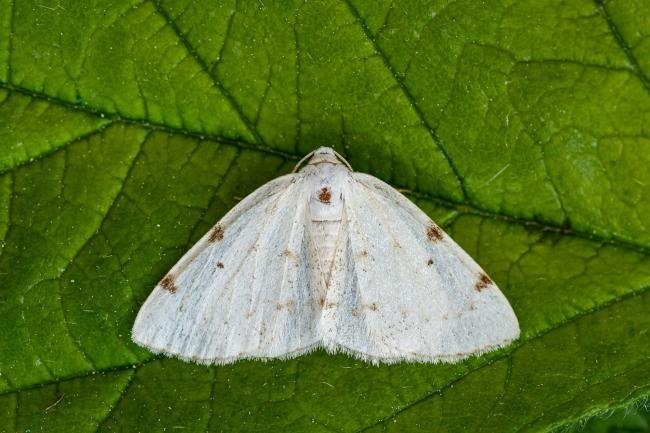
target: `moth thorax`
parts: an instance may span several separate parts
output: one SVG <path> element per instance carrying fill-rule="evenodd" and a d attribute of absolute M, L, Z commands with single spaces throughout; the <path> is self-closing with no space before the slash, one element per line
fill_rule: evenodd
<path fill-rule="evenodd" d="M 320 267 L 326 283 L 329 284 L 333 262 L 343 215 L 343 199 L 341 191 L 342 182 L 340 180 L 342 166 L 335 166 L 324 164 L 318 168 L 320 176 L 315 176 L 309 203 L 312 239 L 317 253 Z"/>

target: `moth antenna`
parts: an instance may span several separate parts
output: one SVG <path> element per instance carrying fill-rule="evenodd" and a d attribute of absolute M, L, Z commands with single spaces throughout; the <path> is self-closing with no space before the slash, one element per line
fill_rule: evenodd
<path fill-rule="evenodd" d="M 338 159 L 346 165 L 346 166 L 350 171 L 354 171 L 352 167 L 347 160 L 340 155 L 336 150 L 332 149 L 332 150 Z"/>
<path fill-rule="evenodd" d="M 292 173 L 296 173 L 301 165 L 315 153 L 317 149 L 314 149 L 303 157 L 296 165 L 292 171 Z"/>

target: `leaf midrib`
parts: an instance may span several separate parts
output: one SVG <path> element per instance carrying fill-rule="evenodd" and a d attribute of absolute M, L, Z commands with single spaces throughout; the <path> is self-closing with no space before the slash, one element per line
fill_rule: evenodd
<path fill-rule="evenodd" d="M 79 105 L 13 84 L 9 82 L 0 81 L 0 87 L 32 97 L 60 105 L 111 121 L 94 131 L 98 132 L 117 122 L 135 125 L 154 131 L 160 131 L 192 137 L 201 140 L 208 140 L 275 155 L 291 160 L 298 160 L 301 156 L 274 149 L 265 144 L 258 132 L 237 102 L 213 73 L 204 59 L 200 56 L 173 19 L 165 10 L 158 0 L 150 0 L 156 12 L 170 27 L 175 35 L 217 89 L 225 98 L 258 143 L 251 143 L 241 139 L 228 138 L 207 133 L 194 132 L 143 119 L 128 117 L 115 113 L 107 113 L 86 105 Z M 367 24 L 350 0 L 341 0 L 362 31 L 404 95 L 434 143 L 444 156 L 459 184 L 466 203 L 414 191 L 413 195 L 433 201 L 461 212 L 464 207 L 467 213 L 504 220 L 521 225 L 534 227 L 541 230 L 554 232 L 617 246 L 650 255 L 650 246 L 614 236 L 610 238 L 541 220 L 532 220 L 519 217 L 515 215 L 497 213 L 481 207 L 471 202 L 464 183 L 453 161 L 442 144 L 435 130 L 429 123 L 404 82 L 396 73 L 389 59 L 375 39 Z M 650 79 L 645 75 L 634 54 L 618 29 L 602 0 L 593 0 L 597 11 L 605 22 L 611 34 L 631 65 L 631 73 L 639 79 L 646 90 L 650 93 Z M 79 139 L 79 138 L 63 143 L 34 158 L 0 172 L 0 175 L 49 155 Z M 11 58 L 13 31 L 10 37 L 9 62 Z M 553 59 L 544 59 L 543 61 L 553 61 Z M 94 135 L 92 131 L 85 136 Z M 224 47 L 227 39 L 223 40 Z"/>
<path fill-rule="evenodd" d="M 146 119 L 126 116 L 117 113 L 105 112 L 88 105 L 75 104 L 65 100 L 45 94 L 39 91 L 16 85 L 0 80 L 0 88 L 32 98 L 54 104 L 104 120 L 109 120 L 109 122 L 84 135 L 88 136 L 100 131 L 115 123 L 120 123 L 144 128 L 154 131 L 166 132 L 170 134 L 179 135 L 231 145 L 246 149 L 261 151 L 288 159 L 295 160 L 299 157 L 294 155 L 263 145 L 248 142 L 240 138 L 229 138 L 208 133 L 188 130 L 160 123 L 150 121 Z M 78 137 L 59 145 L 24 162 L 0 171 L 0 175 L 25 165 L 28 165 L 78 140 Z"/>
<path fill-rule="evenodd" d="M 117 122 L 135 125 L 154 131 L 160 131 L 228 144 L 241 148 L 254 150 L 283 157 L 289 160 L 298 160 L 300 156 L 274 149 L 266 145 L 256 129 L 234 98 L 214 75 L 206 62 L 199 54 L 158 0 L 150 0 L 156 12 L 170 27 L 175 35 L 192 57 L 209 77 L 215 87 L 226 99 L 248 130 L 259 143 L 250 143 L 242 139 L 233 139 L 206 133 L 195 132 L 141 119 L 128 117 L 115 113 L 107 113 L 86 105 L 79 105 L 19 86 L 11 84 L 11 75 L 7 75 L 9 82 L 0 81 L 0 87 L 12 91 L 86 113 L 103 119 L 107 118 L 112 120 L 94 131 L 98 132 Z M 462 178 L 438 137 L 435 130 L 429 123 L 404 82 L 395 72 L 392 64 L 375 39 L 367 24 L 350 0 L 340 0 L 357 22 L 364 35 L 372 45 L 374 52 L 378 55 L 427 131 L 436 146 L 442 153 L 459 183 L 464 198 L 469 204 L 414 191 L 416 195 L 462 212 L 461 208 L 469 206 L 472 213 L 495 219 L 502 219 L 519 224 L 618 246 L 646 254 L 650 254 L 650 245 L 639 243 L 613 236 L 609 238 L 544 221 L 524 219 L 514 215 L 496 213 L 471 203 Z M 602 0 L 593 0 L 596 9 L 606 24 L 612 36 L 631 65 L 631 73 L 639 79 L 646 90 L 650 93 L 650 79 L 645 74 L 630 47 L 623 37 Z M 38 160 L 51 154 L 79 139 L 79 138 L 63 143 L 25 162 L 1 171 L 0 175 Z M 12 6 L 12 14 L 10 21 L 8 68 L 11 73 L 11 60 L 13 36 L 13 14 L 15 7 Z M 85 136 L 94 135 L 92 131 Z M 551 61 L 554 59 L 545 59 L 542 61 Z M 223 40 L 224 47 L 227 39 Z"/>
<path fill-rule="evenodd" d="M 248 142 L 242 139 L 235 139 L 214 135 L 186 130 L 158 123 L 150 122 L 143 119 L 127 117 L 114 113 L 106 113 L 88 106 L 75 104 L 18 86 L 0 81 L 0 87 L 29 97 L 60 105 L 102 119 L 109 119 L 109 122 L 104 124 L 93 130 L 67 141 L 21 163 L 0 171 L 0 175 L 13 171 L 21 167 L 35 163 L 42 159 L 52 155 L 74 143 L 100 133 L 115 124 L 122 124 L 136 126 L 154 132 L 161 132 L 189 137 L 202 141 L 209 141 L 276 156 L 289 160 L 298 161 L 304 155 L 298 155 L 274 149 L 267 146 Z M 648 255 L 650 255 L 650 245 L 631 241 L 614 236 L 608 238 L 600 235 L 575 229 L 569 226 L 561 226 L 548 221 L 522 218 L 516 215 L 495 212 L 470 202 L 466 203 L 417 191 L 410 191 L 406 194 L 416 198 L 428 200 L 457 211 L 462 214 L 469 214 L 507 222 L 547 232 L 551 232 L 571 236 L 614 246 Z M 394 187 L 401 188 L 400 184 Z"/>

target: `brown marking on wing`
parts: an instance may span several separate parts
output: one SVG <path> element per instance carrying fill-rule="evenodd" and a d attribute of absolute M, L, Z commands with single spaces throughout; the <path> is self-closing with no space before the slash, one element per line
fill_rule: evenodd
<path fill-rule="evenodd" d="M 213 228 L 210 233 L 208 240 L 211 243 L 222 240 L 224 237 L 224 230 L 222 226 L 218 223 Z"/>
<path fill-rule="evenodd" d="M 287 257 L 295 259 L 296 258 L 296 254 L 292 251 L 288 249 L 284 249 L 281 254 L 281 256 Z"/>
<path fill-rule="evenodd" d="M 328 187 L 323 187 L 320 192 L 318 196 L 319 201 L 326 204 L 330 204 L 331 200 L 331 192 Z"/>
<path fill-rule="evenodd" d="M 224 267 L 224 266 L 223 262 L 218 262 L 216 266 L 221 269 L 225 268 Z"/>
<path fill-rule="evenodd" d="M 289 300 L 285 303 L 277 303 L 276 306 L 276 310 L 280 311 L 281 310 L 285 308 L 286 308 L 291 311 L 293 308 L 295 303 L 293 300 Z"/>
<path fill-rule="evenodd" d="M 177 289 L 175 285 L 174 277 L 170 274 L 167 274 L 159 283 L 160 287 L 166 290 L 171 293 L 175 293 Z"/>
<path fill-rule="evenodd" d="M 444 235 L 443 234 L 442 230 L 437 226 L 432 223 L 428 226 L 427 231 L 427 236 L 429 240 L 433 242 L 436 241 L 442 240 Z"/>
<path fill-rule="evenodd" d="M 481 273 L 478 279 L 475 284 L 475 290 L 479 292 L 490 285 L 494 283 L 493 282 L 487 274 L 483 273 Z"/>
<path fill-rule="evenodd" d="M 366 305 L 364 306 L 368 309 L 372 311 L 376 311 L 378 310 L 378 306 L 377 303 L 371 303 L 373 304 Z"/>
<path fill-rule="evenodd" d="M 320 306 L 322 307 L 320 308 L 324 307 L 325 303 L 325 298 L 321 296 L 318 301 Z"/>

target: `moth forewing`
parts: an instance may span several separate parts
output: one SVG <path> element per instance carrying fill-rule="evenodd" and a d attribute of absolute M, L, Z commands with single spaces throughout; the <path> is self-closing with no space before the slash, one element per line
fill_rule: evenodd
<path fill-rule="evenodd" d="M 157 286 L 138 313 L 133 330 L 133 340 L 155 352 L 161 352 L 197 362 L 223 364 L 242 358 L 268 358 L 301 353 L 315 345 L 318 340 L 314 330 L 315 310 L 311 303 L 312 282 L 305 268 L 306 264 L 304 248 L 308 218 L 305 177 L 295 175 L 261 188 L 235 206 L 216 226 L 223 236 L 216 240 L 211 234 L 215 228 L 206 234 L 167 274 L 173 276 L 177 290 L 172 293 Z"/>

